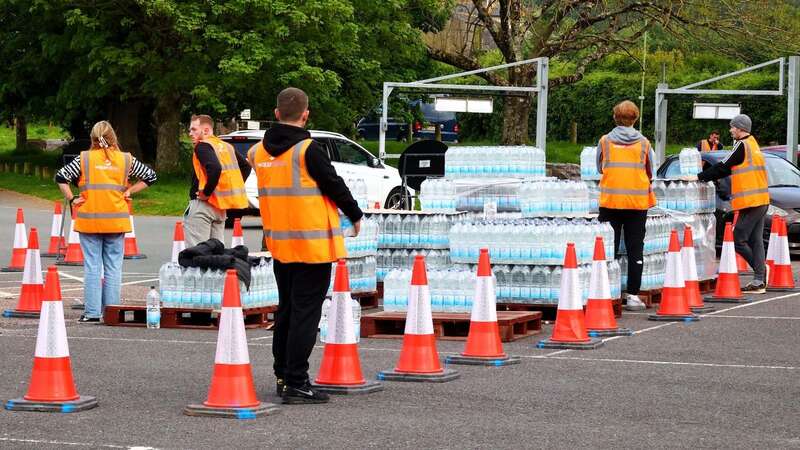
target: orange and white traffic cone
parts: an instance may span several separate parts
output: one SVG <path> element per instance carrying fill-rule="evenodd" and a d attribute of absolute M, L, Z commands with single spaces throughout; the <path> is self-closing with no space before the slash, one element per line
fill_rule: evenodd
<path fill-rule="evenodd" d="M 795 291 L 796 289 L 792 269 L 789 249 L 786 223 L 783 219 L 779 219 L 778 235 L 776 242 L 775 260 L 772 268 L 769 272 L 767 290 L 772 291 Z"/>
<path fill-rule="evenodd" d="M 129 215 L 131 228 L 131 231 L 124 235 L 124 259 L 144 259 L 148 256 L 139 253 L 139 251 L 136 239 L 134 222 L 134 218 L 132 206 L 132 202 L 128 202 Z"/>
<path fill-rule="evenodd" d="M 82 266 L 84 262 L 82 250 L 80 244 L 80 238 L 79 233 L 76 232 L 74 227 L 77 210 L 73 208 L 70 226 L 70 232 L 68 238 L 66 251 L 62 258 L 60 256 L 56 262 L 56 265 L 78 266 Z"/>
<path fill-rule="evenodd" d="M 694 313 L 712 312 L 715 308 L 704 304 L 700 291 L 694 247 L 693 242 L 693 236 L 691 226 L 686 225 L 684 229 L 683 245 L 681 249 L 681 257 L 685 286 L 685 294 L 690 310 Z"/>
<path fill-rule="evenodd" d="M 366 394 L 383 390 L 383 385 L 376 381 L 366 381 L 362 374 L 353 320 L 348 272 L 345 260 L 339 260 L 335 269 L 334 285 L 328 317 L 328 332 L 319 371 L 313 386 L 318 390 L 332 394 Z"/>
<path fill-rule="evenodd" d="M 23 208 L 18 208 L 16 215 L 16 220 L 13 245 L 11 259 L 9 265 L 0 269 L 3 272 L 23 272 L 25 261 L 28 243 L 27 242 L 27 237 L 24 219 Z"/>
<path fill-rule="evenodd" d="M 737 269 L 739 273 L 752 273 L 752 270 L 744 258 L 740 254 L 736 253 L 736 259 Z M 733 218 L 733 225 L 734 229 L 738 221 L 739 213 L 740 212 L 736 211 Z"/>
<path fill-rule="evenodd" d="M 173 241 L 172 253 L 171 262 L 178 264 L 178 261 L 180 252 L 184 250 L 186 246 L 185 243 L 183 224 L 182 221 L 177 221 L 175 225 Z"/>
<path fill-rule="evenodd" d="M 496 283 L 492 273 L 488 249 L 482 247 L 480 251 L 477 270 L 477 279 L 471 316 L 470 327 L 464 351 L 459 355 L 446 357 L 446 363 L 454 364 L 501 366 L 520 363 L 520 357 L 510 357 L 504 352 L 497 321 L 496 302 Z"/>
<path fill-rule="evenodd" d="M 775 253 L 778 249 L 778 234 L 780 218 L 781 217 L 776 214 L 772 216 L 770 229 L 770 233 L 767 250 L 765 261 L 766 266 L 768 267 L 767 277 L 769 280 L 769 275 L 774 268 Z"/>
<path fill-rule="evenodd" d="M 648 320 L 669 321 L 692 321 L 698 319 L 697 315 L 693 314 L 689 307 L 689 303 L 686 296 L 686 286 L 683 274 L 683 268 L 680 245 L 678 242 L 677 231 L 673 229 L 671 232 L 666 264 L 664 284 L 658 310 L 655 313 L 648 316 Z"/>
<path fill-rule="evenodd" d="M 25 266 L 20 293 L 16 309 L 8 309 L 3 312 L 3 317 L 32 318 L 39 318 L 44 290 L 41 267 L 41 263 L 37 228 L 31 227 L 28 242 L 28 247 L 25 260 Z"/>
<path fill-rule="evenodd" d="M 573 243 L 568 243 L 567 245 L 560 287 L 559 299 L 556 319 L 551 337 L 538 342 L 537 348 L 560 349 L 570 349 L 585 350 L 598 348 L 604 344 L 602 340 L 589 336 L 585 324 L 585 318 L 583 307 L 575 247 Z"/>
<path fill-rule="evenodd" d="M 719 263 L 717 280 L 714 294 L 704 297 L 704 302 L 741 303 L 746 303 L 751 301 L 751 299 L 742 295 L 739 277 L 739 273 L 736 266 L 736 257 L 733 238 L 733 229 L 732 225 L 729 221 L 725 227 L 722 249 Z"/>
<path fill-rule="evenodd" d="M 248 350 L 239 287 L 239 282 L 235 269 L 228 269 L 226 275 L 220 317 L 214 369 L 207 399 L 203 404 L 189 405 L 184 410 L 184 414 L 192 416 L 206 416 L 245 419 L 251 419 L 274 412 L 278 407 L 273 404 L 260 402 L 256 396 Z"/>
<path fill-rule="evenodd" d="M 604 242 L 602 237 L 598 236 L 595 241 L 594 253 L 590 277 L 589 292 L 585 312 L 585 323 L 589 336 L 594 337 L 619 336 L 629 336 L 633 334 L 632 329 L 619 327 L 614 314 L 606 259 Z"/>
<path fill-rule="evenodd" d="M 48 267 L 45 287 L 44 300 L 41 305 L 41 314 L 38 330 L 33 367 L 27 394 L 22 398 L 10 400 L 5 403 L 5 409 L 13 411 L 33 411 L 69 413 L 86 410 L 96 407 L 98 403 L 95 397 L 80 396 L 76 390 L 71 367 L 58 272 L 55 266 Z"/>
<path fill-rule="evenodd" d="M 231 241 L 231 248 L 242 245 L 244 245 L 243 231 L 240 218 L 234 219 L 233 230 Z"/>
<path fill-rule="evenodd" d="M 430 293 L 428 285 L 424 257 L 418 254 L 415 258 L 408 298 L 408 309 L 406 318 L 402 349 L 395 369 L 383 371 L 378 374 L 378 380 L 393 381 L 439 382 L 452 381 L 460 377 L 458 372 L 443 368 L 439 360 L 433 328 Z"/>
<path fill-rule="evenodd" d="M 62 210 L 61 203 L 55 201 L 54 206 L 54 211 L 51 229 L 49 244 L 47 252 L 41 255 L 44 257 L 57 257 L 65 252 L 66 246 L 66 241 L 64 237 L 63 223 L 64 219 Z"/>

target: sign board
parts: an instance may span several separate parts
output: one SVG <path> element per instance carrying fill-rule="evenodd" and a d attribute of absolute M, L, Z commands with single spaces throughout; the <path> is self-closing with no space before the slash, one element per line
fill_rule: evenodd
<path fill-rule="evenodd" d="M 693 119 L 731 119 L 740 114 L 741 112 L 741 106 L 737 104 L 701 103 L 694 103 L 693 108 Z"/>
<path fill-rule="evenodd" d="M 243 120 L 247 120 L 251 119 L 251 110 L 249 109 L 244 109 L 240 114 L 240 118 Z"/>
<path fill-rule="evenodd" d="M 247 129 L 250 130 L 259 130 L 260 128 L 260 122 L 256 121 L 249 121 L 248 119 L 247 124 Z"/>
<path fill-rule="evenodd" d="M 493 102 L 491 98 L 463 98 L 441 97 L 436 97 L 434 105 L 436 111 L 457 112 L 482 113 L 492 113 L 493 109 Z"/>

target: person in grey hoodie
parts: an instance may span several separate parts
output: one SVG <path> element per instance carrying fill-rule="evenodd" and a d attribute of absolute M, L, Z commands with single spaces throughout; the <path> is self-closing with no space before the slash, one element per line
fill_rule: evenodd
<path fill-rule="evenodd" d="M 632 311 L 645 309 L 645 305 L 638 296 L 640 290 L 643 267 L 643 253 L 646 221 L 648 209 L 656 204 L 650 181 L 652 179 L 654 155 L 650 143 L 633 125 L 639 117 L 639 111 L 635 104 L 629 101 L 623 101 L 614 107 L 614 119 L 617 126 L 609 133 L 600 138 L 597 154 L 597 166 L 602 175 L 600 183 L 599 216 L 597 220 L 610 223 L 614 231 L 615 256 L 619 254 L 620 238 L 623 234 L 628 262 L 626 303 L 625 308 Z"/>

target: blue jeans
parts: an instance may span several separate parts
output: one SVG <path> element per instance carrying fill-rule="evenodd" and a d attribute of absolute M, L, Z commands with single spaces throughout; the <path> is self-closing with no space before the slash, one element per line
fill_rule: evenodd
<path fill-rule="evenodd" d="M 87 233 L 80 233 L 80 243 L 84 258 L 84 316 L 92 318 L 101 318 L 104 305 L 115 305 L 120 303 L 121 290 L 122 266 L 124 251 L 124 233 L 101 234 Z"/>

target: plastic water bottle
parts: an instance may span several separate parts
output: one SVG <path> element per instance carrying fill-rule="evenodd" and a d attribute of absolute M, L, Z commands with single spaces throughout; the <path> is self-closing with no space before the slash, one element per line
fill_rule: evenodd
<path fill-rule="evenodd" d="M 160 295 L 153 285 L 151 286 L 146 298 L 146 316 L 147 328 L 152 329 L 160 329 L 161 307 Z"/>
<path fill-rule="evenodd" d="M 354 331 L 356 342 L 360 342 L 360 329 L 361 311 L 361 307 L 360 303 L 356 300 L 350 296 L 350 300 L 352 309 L 353 323 L 354 327 Z"/>
<path fill-rule="evenodd" d="M 331 302 L 330 298 L 326 298 L 322 305 L 322 312 L 319 325 L 320 337 L 320 342 L 325 343 L 327 338 L 328 324 L 328 315 L 330 310 Z"/>

